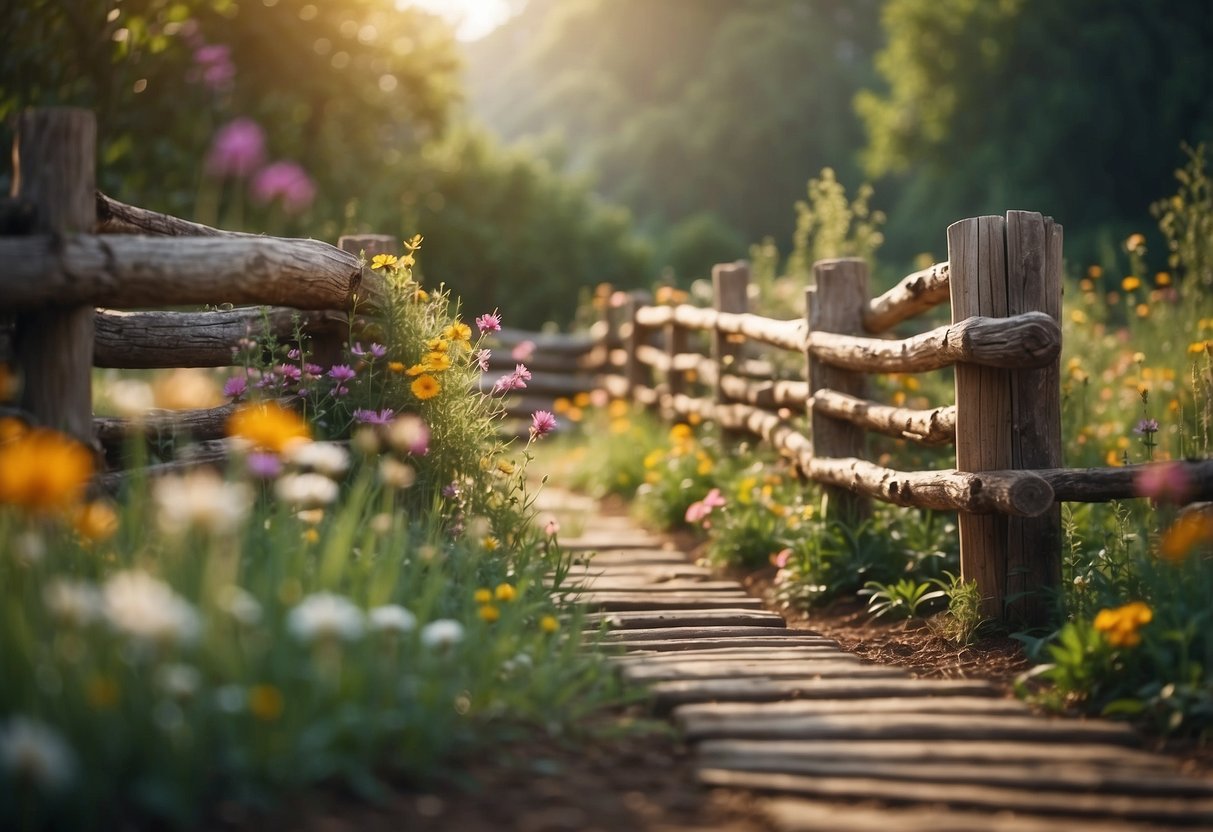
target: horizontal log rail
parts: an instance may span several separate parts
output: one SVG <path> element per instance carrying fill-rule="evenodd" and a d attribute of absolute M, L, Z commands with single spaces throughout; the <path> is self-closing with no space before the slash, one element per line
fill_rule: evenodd
<path fill-rule="evenodd" d="M 1056 359 L 1061 350 L 1061 329 L 1053 317 L 1041 312 L 1030 312 L 1000 319 L 976 316 L 905 339 L 886 340 L 815 331 L 809 334 L 807 346 L 815 358 L 833 366 L 867 373 L 904 372 L 921 372 L 963 363 L 1002 368 L 1025 369 L 1043 367 Z"/>
<path fill-rule="evenodd" d="M 671 323 L 693 330 L 718 332 L 730 335 L 742 336 L 746 339 L 793 351 L 801 351 L 804 345 L 805 322 L 801 320 L 777 320 L 749 313 L 732 313 L 685 305 L 673 306 L 646 306 L 637 310 L 636 321 L 641 327 L 656 328 Z"/>
<path fill-rule="evenodd" d="M 948 262 L 934 264 L 926 269 L 910 274 L 891 289 L 878 297 L 871 299 L 863 311 L 863 327 L 870 334 L 879 334 L 890 329 L 898 324 L 949 300 L 950 288 L 950 267 Z"/>
<path fill-rule="evenodd" d="M 751 380 L 736 376 L 726 375 L 721 381 L 721 389 L 729 400 L 748 404 L 765 409 L 788 407 L 803 410 L 809 397 L 809 386 L 807 382 L 795 380 L 763 381 Z"/>
<path fill-rule="evenodd" d="M 1036 472 L 1052 486 L 1059 502 L 1098 502 L 1145 497 L 1153 497 L 1179 503 L 1197 502 L 1213 499 L 1213 460 L 1187 460 L 1185 461 L 1147 463 L 1114 468 L 1056 469 L 1044 469 Z M 1144 484 L 1152 480 L 1164 484 L 1154 489 Z M 1149 476 L 1165 468 L 1169 473 L 1165 476 Z M 1164 493 L 1146 493 L 1160 490 Z"/>
<path fill-rule="evenodd" d="M 93 231 L 98 234 L 138 234 L 164 236 L 231 237 L 262 236 L 242 232 L 228 231 L 125 204 L 97 191 L 96 196 L 96 224 Z"/>
<path fill-rule="evenodd" d="M 157 438 L 187 435 L 196 440 L 210 440 L 225 437 L 228 422 L 238 406 L 231 403 L 212 408 L 188 410 L 149 410 L 138 418 L 108 417 L 95 417 L 94 424 L 97 439 L 107 448 L 120 446 L 137 436 Z"/>
<path fill-rule="evenodd" d="M 823 388 L 815 393 L 810 404 L 814 410 L 889 436 L 911 440 L 926 445 L 940 445 L 952 443 L 955 438 L 956 406 L 948 406 L 927 410 L 913 409 L 889 406 Z"/>
<path fill-rule="evenodd" d="M 114 235 L 80 235 L 58 236 L 0 237 L 0 294 L 9 308 L 18 309 L 78 303 L 117 308 L 216 303 L 287 305 L 303 309 L 346 309 L 361 281 L 362 271 L 357 257 L 320 241 L 261 237 L 166 237 Z"/>
<path fill-rule="evenodd" d="M 232 365 L 237 343 L 241 339 L 265 334 L 284 342 L 294 335 L 296 322 L 307 335 L 332 334 L 340 337 L 348 334 L 350 325 L 346 313 L 326 310 L 302 311 L 285 307 L 246 307 L 236 309 L 201 312 L 128 312 L 98 308 L 95 317 L 94 367 L 137 369 L 191 367 L 219 367 Z"/>

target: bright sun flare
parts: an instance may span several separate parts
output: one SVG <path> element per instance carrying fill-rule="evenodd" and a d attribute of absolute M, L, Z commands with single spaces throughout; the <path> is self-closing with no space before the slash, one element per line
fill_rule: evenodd
<path fill-rule="evenodd" d="M 458 39 L 468 41 L 483 37 L 507 19 L 510 13 L 510 7 L 507 0 L 397 0 L 397 6 L 402 7 L 411 5 L 422 7 L 449 20 L 455 28 Z"/>

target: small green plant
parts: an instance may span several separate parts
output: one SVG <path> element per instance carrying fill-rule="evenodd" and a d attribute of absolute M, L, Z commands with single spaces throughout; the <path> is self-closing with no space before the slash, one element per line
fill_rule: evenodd
<path fill-rule="evenodd" d="M 945 571 L 946 578 L 935 578 L 931 580 L 946 595 L 948 602 L 946 614 L 933 625 L 937 633 L 948 640 L 961 645 L 970 645 L 988 619 L 982 614 L 982 599 L 980 591 L 975 581 L 965 581 L 959 575 Z"/>
<path fill-rule="evenodd" d="M 906 619 L 920 617 L 922 608 L 947 595 L 944 589 L 931 589 L 932 582 L 919 582 L 909 578 L 902 578 L 894 582 L 885 584 L 875 581 L 869 581 L 858 595 L 869 597 L 868 611 L 875 618 L 887 617 Z"/>

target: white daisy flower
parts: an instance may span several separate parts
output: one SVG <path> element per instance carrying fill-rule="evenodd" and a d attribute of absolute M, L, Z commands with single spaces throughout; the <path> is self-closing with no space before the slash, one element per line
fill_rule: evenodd
<path fill-rule="evenodd" d="M 160 478 L 153 485 L 153 496 L 161 529 L 170 535 L 181 535 L 192 530 L 199 530 L 217 535 L 229 534 L 238 528 L 249 512 L 253 496 L 248 484 L 226 482 L 216 473 L 209 469 L 199 469 L 181 476 L 170 475 Z"/>
<path fill-rule="evenodd" d="M 435 649 L 447 649 L 457 644 L 464 638 L 464 626 L 459 622 L 452 619 L 439 619 L 429 623 L 420 631 L 420 640 L 425 647 Z"/>
<path fill-rule="evenodd" d="M 349 467 L 349 453 L 343 446 L 330 442 L 310 442 L 293 447 L 287 454 L 288 461 L 301 468 L 308 468 L 332 478 L 339 478 L 345 474 Z"/>
<path fill-rule="evenodd" d="M 137 571 L 125 571 L 113 575 L 103 587 L 103 606 L 105 615 L 113 629 L 133 638 L 169 644 L 186 644 L 196 640 L 201 629 L 200 617 L 192 605 L 174 592 L 169 586 L 145 573 Z"/>
<path fill-rule="evenodd" d="M 307 509 L 321 507 L 332 503 L 338 498 L 339 488 L 335 482 L 322 474 L 314 473 L 301 473 L 282 476 L 275 484 L 275 493 L 279 499 L 294 506 Z"/>
<path fill-rule="evenodd" d="M 306 643 L 328 638 L 352 641 L 361 636 L 365 625 L 363 612 L 348 599 L 331 593 L 324 592 L 306 596 L 287 616 L 287 629 L 297 639 Z"/>
<path fill-rule="evenodd" d="M 10 779 L 28 782 L 46 792 L 57 791 L 68 785 L 75 775 L 76 761 L 74 752 L 61 735 L 51 727 L 35 719 L 23 716 L 16 716 L 0 725 L 0 768 L 9 774 Z"/>
<path fill-rule="evenodd" d="M 43 590 L 43 600 L 51 614 L 62 624 L 77 627 L 83 627 L 103 618 L 103 603 L 100 591 L 91 583 L 74 579 L 58 578 L 50 582 Z"/>
<path fill-rule="evenodd" d="M 416 629 L 417 620 L 415 615 L 404 607 L 394 604 L 389 604 L 373 608 L 368 614 L 369 623 L 371 631 L 401 634 L 410 633 Z"/>

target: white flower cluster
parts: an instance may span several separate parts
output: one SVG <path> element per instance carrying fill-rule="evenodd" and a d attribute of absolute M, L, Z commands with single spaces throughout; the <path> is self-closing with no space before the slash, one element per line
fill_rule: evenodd
<path fill-rule="evenodd" d="M 217 535 L 230 534 L 237 529 L 247 516 L 252 500 L 252 489 L 245 483 L 226 482 L 216 473 L 208 469 L 200 469 L 180 476 L 164 476 L 155 482 L 152 494 L 160 527 L 167 534 L 179 536 L 195 530 Z"/>
<path fill-rule="evenodd" d="M 0 725 L 0 770 L 4 771 L 10 779 L 30 784 L 45 792 L 58 791 L 70 784 L 75 775 L 77 765 L 74 752 L 64 739 L 51 727 L 33 718 L 17 715 Z"/>
<path fill-rule="evenodd" d="M 108 579 L 102 589 L 103 613 L 113 629 L 134 639 L 164 644 L 189 644 L 196 640 L 201 628 L 199 615 L 192 605 L 174 592 L 168 585 L 143 572 L 131 570 L 117 573 Z"/>

